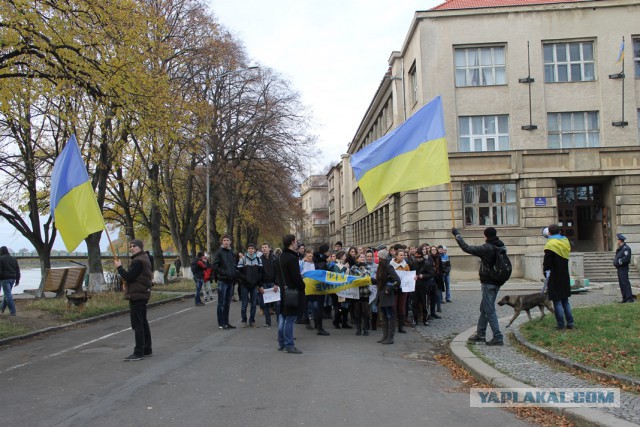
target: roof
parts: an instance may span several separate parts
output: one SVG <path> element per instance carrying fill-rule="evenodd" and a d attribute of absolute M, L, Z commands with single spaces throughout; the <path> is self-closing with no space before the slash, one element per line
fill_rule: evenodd
<path fill-rule="evenodd" d="M 431 9 L 432 11 L 439 10 L 453 10 L 460 9 L 483 8 L 501 7 L 510 6 L 521 6 L 559 3 L 584 2 L 586 0 L 448 0 L 442 4 Z"/>

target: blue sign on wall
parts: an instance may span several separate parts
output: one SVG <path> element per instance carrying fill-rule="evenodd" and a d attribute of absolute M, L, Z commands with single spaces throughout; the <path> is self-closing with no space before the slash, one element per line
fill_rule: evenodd
<path fill-rule="evenodd" d="M 545 206 L 547 205 L 546 201 L 546 197 L 535 197 L 534 200 L 534 206 Z"/>

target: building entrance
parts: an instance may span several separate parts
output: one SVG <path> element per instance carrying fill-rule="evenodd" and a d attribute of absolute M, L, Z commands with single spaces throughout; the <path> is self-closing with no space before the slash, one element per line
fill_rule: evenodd
<path fill-rule="evenodd" d="M 562 230 L 562 234 L 568 238 L 572 245 L 572 251 L 579 252 L 585 252 L 608 251 L 608 236 L 606 236 L 607 210 L 602 205 L 602 192 L 600 184 L 581 185 L 577 184 L 557 186 L 558 222 Z"/>

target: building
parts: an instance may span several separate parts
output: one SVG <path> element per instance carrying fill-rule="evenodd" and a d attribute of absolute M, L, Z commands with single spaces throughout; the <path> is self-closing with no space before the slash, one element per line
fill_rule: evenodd
<path fill-rule="evenodd" d="M 449 232 L 454 224 L 470 244 L 481 244 L 485 226 L 494 226 L 509 249 L 516 277 L 524 275 L 525 255 L 542 252 L 541 230 L 550 223 L 560 223 L 575 252 L 601 252 L 614 250 L 616 233 L 624 233 L 635 252 L 640 251 L 640 127 L 640 27 L 636 24 L 640 11 L 640 0 L 562 1 L 536 0 L 450 0 L 430 10 L 416 12 L 401 49 L 390 54 L 389 66 L 348 149 L 349 156 L 389 132 L 438 95 L 442 96 L 452 183 L 393 195 L 368 212 L 349 166 L 348 155 L 328 173 L 331 241 L 341 239 L 349 244 L 374 245 L 383 242 L 413 244 L 425 242 L 446 244 L 456 269 L 457 278 L 477 277 L 477 262 L 455 262 L 462 255 Z M 625 42 L 623 60 L 617 62 L 623 37 Z M 406 171 L 407 179 L 425 171 Z"/>
<path fill-rule="evenodd" d="M 300 198 L 303 212 L 304 212 L 301 228 L 297 234 L 299 243 L 303 243 L 308 247 L 317 248 L 320 244 L 329 242 L 329 222 L 328 193 L 328 178 L 324 175 L 310 175 L 301 185 L 301 194 Z"/>

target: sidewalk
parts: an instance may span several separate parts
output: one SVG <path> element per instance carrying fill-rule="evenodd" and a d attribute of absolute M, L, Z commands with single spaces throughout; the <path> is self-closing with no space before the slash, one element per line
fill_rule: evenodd
<path fill-rule="evenodd" d="M 505 326 L 511 318 L 513 312 L 497 306 L 501 329 L 506 338 L 504 347 L 491 347 L 479 344 L 474 347 L 490 365 L 468 349 L 466 339 L 476 331 L 477 312 L 466 326 L 472 326 L 457 334 L 450 343 L 452 354 L 456 361 L 478 379 L 497 388 L 552 387 L 573 388 L 601 386 L 563 371 L 559 371 L 550 365 L 522 353 L 508 338 L 520 325 L 528 320 L 526 313 L 522 313 L 508 330 Z M 621 390 L 621 406 L 617 408 L 558 408 L 557 411 L 578 425 L 629 426 L 640 424 L 640 397 Z M 572 307 L 589 306 L 613 302 L 619 300 L 619 296 L 604 296 L 601 287 L 594 286 L 590 291 L 572 296 L 571 301 Z M 531 282 L 527 285 L 526 283 L 509 283 L 500 291 L 499 298 L 507 294 L 522 294 L 533 289 L 539 289 L 539 284 Z M 419 331 L 426 336 L 430 336 L 428 328 L 424 328 Z M 466 285 L 462 283 L 458 289 L 467 289 Z"/>

